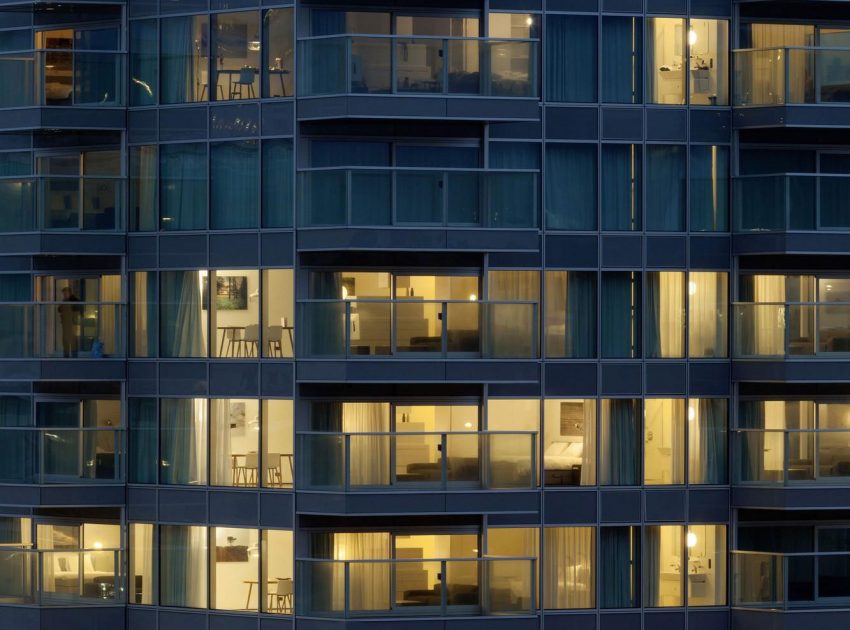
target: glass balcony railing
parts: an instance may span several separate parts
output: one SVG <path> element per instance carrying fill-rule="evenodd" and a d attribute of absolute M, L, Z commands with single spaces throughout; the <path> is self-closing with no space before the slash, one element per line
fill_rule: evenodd
<path fill-rule="evenodd" d="M 51 49 L 0 54 L 0 84 L 14 88 L 0 91 L 0 108 L 39 106 L 88 107 L 122 107 L 125 103 L 126 57 L 124 53 L 109 51 L 88 51 Z"/>
<path fill-rule="evenodd" d="M 538 188 L 538 173 L 529 171 L 493 171 L 473 170 L 334 168 L 303 171 L 298 174 L 299 208 L 300 223 L 303 227 L 332 226 L 437 226 L 503 228 L 536 228 L 539 201 Z"/>
<path fill-rule="evenodd" d="M 297 581 L 302 585 L 296 614 L 316 617 L 341 618 L 408 615 L 413 616 L 451 616 L 534 615 L 536 607 L 535 559 L 528 557 L 391 560 L 327 560 L 305 559 L 296 561 Z"/>
<path fill-rule="evenodd" d="M 444 95 L 502 97 L 538 97 L 537 41 L 513 40 L 395 36 L 360 36 L 340 35 L 301 40 L 298 44 L 299 65 L 298 86 L 300 96 L 344 94 L 379 94 Z"/>
<path fill-rule="evenodd" d="M 735 465 L 735 482 L 739 484 L 765 485 L 850 484 L 850 430 L 840 429 L 739 429 L 734 433 Z"/>
<path fill-rule="evenodd" d="M 850 103 L 850 48 L 803 47 L 781 47 L 765 49 L 751 49 L 734 51 L 734 106 L 771 106 L 791 104 L 841 104 Z"/>
<path fill-rule="evenodd" d="M 82 358 L 91 359 L 124 357 L 126 353 L 124 335 L 125 305 L 113 303 L 77 302 L 52 302 L 33 304 L 0 304 L 0 358 Z"/>
<path fill-rule="evenodd" d="M 470 489 L 528 489 L 537 487 L 536 462 L 536 434 L 531 432 L 441 432 L 348 433 L 308 432 L 298 434 L 299 462 L 298 489 L 306 490 L 344 491 Z"/>
<path fill-rule="evenodd" d="M 314 300 L 297 303 L 298 313 L 306 332 L 299 336 L 301 356 L 311 358 L 352 358 L 368 356 L 423 358 L 455 357 L 460 358 L 536 358 L 539 354 L 538 303 L 528 302 L 432 301 L 411 298 L 395 300 Z"/>
<path fill-rule="evenodd" d="M 827 358 L 850 353 L 850 303 L 734 303 L 734 354 L 736 358 L 786 357 L 816 357 Z"/>
<path fill-rule="evenodd" d="M 125 182 L 119 178 L 97 177 L 29 177 L 25 178 L 0 178 L 0 232 L 24 232 L 37 230 L 90 231 L 119 231 L 123 229 Z"/>
<path fill-rule="evenodd" d="M 0 605 L 9 604 L 48 606 L 103 605 L 119 605 L 124 602 L 125 596 L 124 578 L 122 573 L 121 550 L 42 550 L 2 547 L 0 551 Z"/>
<path fill-rule="evenodd" d="M 773 174 L 737 177 L 733 182 L 735 230 L 741 232 L 844 230 L 850 229 L 850 215 L 846 208 L 846 201 L 850 196 L 850 176 L 827 174 Z"/>
<path fill-rule="evenodd" d="M 845 606 L 850 594 L 850 552 L 832 552 L 779 554 L 762 552 L 732 551 L 732 606 L 741 608 L 786 609 L 798 607 L 823 608 L 834 606 Z"/>

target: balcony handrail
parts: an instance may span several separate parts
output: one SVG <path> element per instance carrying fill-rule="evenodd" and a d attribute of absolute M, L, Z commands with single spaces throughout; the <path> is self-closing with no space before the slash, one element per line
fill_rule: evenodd
<path fill-rule="evenodd" d="M 729 553 L 737 555 L 766 555 L 784 558 L 791 557 L 810 557 L 817 556 L 821 557 L 826 556 L 850 556 L 850 551 L 820 551 L 798 552 L 767 552 L 747 550 L 731 550 Z"/>
<path fill-rule="evenodd" d="M 753 179 L 771 177 L 810 177 L 814 178 L 818 177 L 831 178 L 850 178 L 850 174 L 836 173 L 828 173 L 782 172 L 775 172 L 771 173 L 751 174 L 742 174 L 733 176 L 733 179 Z"/>
<path fill-rule="evenodd" d="M 27 175 L 0 175 L 0 181 L 33 180 L 80 180 L 85 181 L 110 180 L 125 181 L 127 176 L 122 175 L 81 175 L 41 174 L 29 174 Z"/>
<path fill-rule="evenodd" d="M 538 559 L 533 556 L 488 556 L 477 557 L 438 557 L 416 558 L 396 558 L 374 559 L 330 559 L 295 557 L 296 562 L 326 563 L 341 564 L 382 564 L 437 562 L 465 562 L 510 561 L 530 561 L 534 562 Z"/>
<path fill-rule="evenodd" d="M 306 298 L 296 299 L 296 303 L 349 303 L 356 304 L 362 302 L 387 304 L 392 303 L 415 304 L 493 304 L 497 305 L 508 304 L 523 304 L 538 305 L 540 300 L 483 300 L 479 299 L 473 300 L 455 299 L 433 300 L 421 300 L 416 296 L 411 297 L 381 298 L 359 298 L 355 299 L 339 298 Z"/>
<path fill-rule="evenodd" d="M 827 302 L 809 301 L 805 301 L 793 302 L 787 301 L 785 302 L 733 302 L 732 306 L 781 306 L 785 307 L 802 306 L 850 306 L 850 301 L 831 301 Z"/>
<path fill-rule="evenodd" d="M 461 173 L 500 174 L 504 173 L 509 174 L 521 173 L 540 174 L 541 169 L 529 169 L 519 168 L 515 169 L 482 167 L 473 168 L 467 167 L 443 167 L 373 166 L 344 165 L 340 166 L 312 167 L 297 168 L 296 173 L 352 171 L 397 172 Z"/>
<path fill-rule="evenodd" d="M 512 38 L 479 36 L 475 37 L 469 36 L 412 35 L 392 34 L 374 34 L 352 33 L 343 33 L 339 34 L 319 35 L 298 37 L 296 42 L 338 39 L 371 39 L 394 40 L 420 40 L 443 41 L 476 41 L 488 43 L 540 43 L 540 38 Z"/>
<path fill-rule="evenodd" d="M 120 54 L 128 54 L 127 50 L 111 50 L 89 49 L 67 48 L 39 48 L 31 47 L 29 48 L 19 49 L 0 52 L 0 58 L 12 55 L 39 53 L 75 53 L 98 54 L 107 54 L 111 55 Z"/>
<path fill-rule="evenodd" d="M 850 433 L 850 429 L 821 428 L 802 428 L 804 429 L 794 428 L 785 429 L 779 428 L 767 428 L 763 429 L 759 428 L 733 428 L 731 432 L 740 433 L 816 433 Z"/>
<path fill-rule="evenodd" d="M 311 430 L 309 431 L 297 431 L 295 435 L 347 436 L 345 435 L 366 436 L 432 436 L 457 435 L 538 435 L 538 431 L 509 431 L 497 430 L 491 431 L 487 430 L 477 431 L 454 431 L 412 432 L 403 431 L 387 432 L 320 431 Z"/>
<path fill-rule="evenodd" d="M 850 52 L 850 47 L 830 46 L 811 46 L 787 45 L 785 46 L 772 46 L 757 48 L 747 48 L 733 49 L 732 53 L 763 52 L 781 50 L 793 50 L 834 51 L 843 51 Z"/>

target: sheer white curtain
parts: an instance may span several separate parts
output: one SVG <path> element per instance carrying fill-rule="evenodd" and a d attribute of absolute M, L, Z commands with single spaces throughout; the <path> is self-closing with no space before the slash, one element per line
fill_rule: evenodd
<path fill-rule="evenodd" d="M 351 403 L 345 402 L 343 406 L 343 432 L 353 434 L 350 438 L 350 454 L 349 471 L 352 485 L 388 485 L 390 481 L 389 448 L 389 437 L 385 435 L 356 435 L 364 433 L 389 433 L 389 403 Z"/>
<path fill-rule="evenodd" d="M 596 437 L 597 425 L 596 419 L 597 415 L 597 408 L 596 401 L 592 399 L 584 400 L 584 429 L 582 459 L 581 477 L 580 481 L 581 485 L 596 485 L 596 447 L 597 441 Z"/>
<path fill-rule="evenodd" d="M 137 523 L 131 525 L 132 548 L 131 550 L 133 563 L 130 576 L 141 576 L 141 598 L 137 601 L 135 592 L 131 593 L 131 603 L 152 604 L 153 572 L 152 560 L 153 550 L 153 524 Z"/>
<path fill-rule="evenodd" d="M 232 452 L 230 418 L 230 399 L 213 399 L 212 403 L 213 425 L 211 431 L 212 448 L 211 479 L 213 485 L 233 485 L 233 470 L 231 452 Z"/>
<path fill-rule="evenodd" d="M 684 274 L 680 272 L 659 272 L 659 286 L 660 300 L 658 317 L 660 352 L 659 357 L 684 357 Z"/>
<path fill-rule="evenodd" d="M 785 304 L 786 298 L 785 276 L 779 275 L 761 275 L 753 277 L 753 301 L 761 305 L 755 307 L 755 327 L 754 334 L 756 355 L 784 355 L 785 341 L 785 309 L 778 305 Z"/>
<path fill-rule="evenodd" d="M 689 303 L 689 356 L 694 357 L 726 357 L 727 339 L 726 314 L 728 310 L 728 275 L 724 272 L 690 272 L 688 285 Z"/>
<path fill-rule="evenodd" d="M 390 566 L 388 562 L 379 563 L 351 562 L 349 570 L 349 609 L 353 611 L 368 611 L 389 610 L 391 602 Z M 362 560 L 389 560 L 391 556 L 390 545 L 390 535 L 386 532 L 362 532 L 358 533 L 337 533 L 333 534 L 334 546 L 334 559 L 351 561 Z M 340 569 L 334 572 L 333 606 L 335 610 L 344 610 L 344 573 L 340 564 Z"/>
<path fill-rule="evenodd" d="M 544 530 L 544 556 L 546 560 L 544 578 L 544 607 L 550 609 L 567 609 L 592 608 L 595 604 L 595 533 L 592 527 L 549 527 Z"/>

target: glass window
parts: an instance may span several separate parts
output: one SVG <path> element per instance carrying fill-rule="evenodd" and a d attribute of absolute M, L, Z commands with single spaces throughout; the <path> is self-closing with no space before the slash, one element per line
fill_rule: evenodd
<path fill-rule="evenodd" d="M 262 418 L 262 439 L 263 443 L 262 454 L 262 459 L 264 471 L 261 482 L 264 487 L 291 488 L 294 484 L 293 414 L 293 402 L 289 400 L 264 400 Z"/>
<path fill-rule="evenodd" d="M 262 598 L 263 604 L 263 612 L 283 614 L 294 614 L 293 564 L 293 536 L 292 531 L 284 530 L 262 530 L 262 580 L 264 597 Z"/>
<path fill-rule="evenodd" d="M 294 300 L 293 269 L 267 269 L 262 271 L 263 277 L 263 319 L 264 333 L 263 356 L 268 357 L 294 357 Z"/>
<path fill-rule="evenodd" d="M 544 532 L 544 557 L 547 561 L 544 566 L 543 586 L 544 596 L 544 607 L 548 609 L 574 609 L 593 608 L 595 604 L 595 569 L 596 563 L 595 540 L 595 527 L 545 527 Z"/>
<path fill-rule="evenodd" d="M 686 184 L 685 169 L 685 147 L 676 145 L 646 145 L 646 229 L 650 231 L 683 231 L 685 227 Z"/>
<path fill-rule="evenodd" d="M 685 19 L 656 17 L 647 19 L 647 99 L 649 103 L 676 105 L 685 104 L 686 76 L 684 69 L 687 65 L 687 58 L 685 36 Z"/>
<path fill-rule="evenodd" d="M 492 38 L 511 39 L 529 39 L 538 37 L 538 16 L 526 13 L 510 13 L 490 12 L 488 16 L 488 37 Z"/>
<path fill-rule="evenodd" d="M 317 36 L 349 33 L 354 34 L 382 34 L 389 35 L 391 31 L 391 17 L 389 13 L 369 12 L 358 11 L 347 12 L 331 9 L 311 9 L 310 14 L 310 27 L 312 36 Z"/>
<path fill-rule="evenodd" d="M 258 226 L 259 186 L 257 179 L 259 172 L 259 149 L 257 140 L 245 140 L 236 142 L 217 143 L 210 146 L 211 229 L 255 228 Z"/>
<path fill-rule="evenodd" d="M 156 105 L 157 101 L 157 25 L 156 20 L 135 20 L 130 22 L 130 106 Z"/>
<path fill-rule="evenodd" d="M 536 473 L 531 469 L 532 457 L 532 444 L 536 445 L 534 461 L 539 461 L 540 407 L 540 399 L 489 399 L 487 409 L 487 430 L 497 432 L 528 432 L 527 436 L 493 434 L 489 438 L 490 478 L 490 487 L 528 487 L 532 483 L 539 484 Z"/>
<path fill-rule="evenodd" d="M 599 485 L 638 485 L 640 476 L 640 450 L 639 446 L 640 426 L 640 401 L 633 399 L 602 399 L 601 404 L 600 430 Z"/>
<path fill-rule="evenodd" d="M 159 570 L 160 586 L 160 605 L 168 606 L 207 608 L 207 581 L 208 555 L 207 528 L 200 526 L 170 525 L 161 525 L 159 538 L 160 560 Z"/>
<path fill-rule="evenodd" d="M 160 197 L 161 229 L 166 230 L 180 230 L 203 229 L 207 226 L 207 154 L 206 145 L 202 143 L 191 143 L 187 144 L 165 145 L 160 147 Z"/>
<path fill-rule="evenodd" d="M 215 89 L 210 88 L 211 98 L 217 100 L 225 100 L 255 98 L 259 96 L 260 41 L 259 16 L 256 11 L 214 14 L 213 21 L 212 27 L 214 39 L 214 81 Z"/>
<path fill-rule="evenodd" d="M 600 608 L 632 608 L 639 606 L 638 597 L 640 580 L 639 565 L 640 541 L 640 528 L 635 526 L 622 526 L 618 527 L 601 527 L 599 531 L 600 559 Z"/>
<path fill-rule="evenodd" d="M 601 56 L 602 60 L 601 97 L 603 102 L 633 104 L 642 102 L 642 18 L 627 16 L 622 17 L 602 16 L 602 47 Z"/>
<path fill-rule="evenodd" d="M 602 354 L 603 358 L 636 358 L 640 356 L 639 324 L 640 312 L 640 281 L 639 274 L 632 272 L 603 272 L 601 286 L 601 334 Z"/>
<path fill-rule="evenodd" d="M 154 561 L 154 525 L 145 523 L 131 523 L 129 529 L 129 551 L 130 591 L 127 603 L 136 604 L 155 604 Z"/>
<path fill-rule="evenodd" d="M 264 47 L 263 51 L 264 59 L 263 67 L 265 76 L 263 90 L 263 97 L 279 97 L 294 96 L 293 85 L 294 56 L 293 35 L 293 9 L 289 8 L 268 9 L 263 13 Z"/>
<path fill-rule="evenodd" d="M 688 441 L 689 465 L 688 480 L 689 484 L 727 484 L 727 442 L 728 408 L 727 401 L 723 399 L 689 399 L 688 404 Z"/>
<path fill-rule="evenodd" d="M 536 271 L 502 270 L 488 272 L 488 298 L 491 303 L 486 306 L 485 312 L 489 322 L 488 331 L 487 347 L 492 356 L 513 357 L 528 357 L 537 356 L 538 340 L 534 334 L 539 316 L 537 312 L 540 296 L 540 273 Z"/>
<path fill-rule="evenodd" d="M 645 407 L 644 420 L 644 484 L 649 485 L 675 485 L 684 483 L 685 435 L 685 399 L 646 399 L 644 403 Z"/>
<path fill-rule="evenodd" d="M 684 272 L 646 272 L 646 302 L 644 311 L 646 326 L 646 356 L 650 358 L 679 358 L 684 356 L 685 301 L 684 296 Z"/>
<path fill-rule="evenodd" d="M 259 454 L 260 416 L 259 401 L 255 399 L 210 399 L 211 424 L 210 429 L 210 484 L 220 486 L 257 487 L 259 478 Z"/>
<path fill-rule="evenodd" d="M 713 146 L 691 146 L 690 151 L 690 231 L 727 231 L 729 219 L 729 147 Z"/>
<path fill-rule="evenodd" d="M 264 140 L 262 144 L 262 215 L 263 227 L 293 227 L 293 192 L 294 184 L 292 139 L 283 139 L 281 140 Z"/>
<path fill-rule="evenodd" d="M 160 484 L 203 485 L 207 483 L 207 399 L 161 399 L 160 404 L 160 442 L 161 446 L 160 473 Z"/>
<path fill-rule="evenodd" d="M 683 527 L 676 525 L 645 526 L 645 542 L 643 558 L 644 576 L 644 607 L 678 607 L 684 604 L 682 577 L 684 557 L 682 539 Z"/>
<path fill-rule="evenodd" d="M 642 202 L 641 186 L 642 176 L 642 168 L 641 145 L 627 144 L 628 145 L 604 144 L 602 148 L 602 169 L 601 206 L 602 229 L 613 231 L 633 231 L 640 230 L 642 222 L 641 216 Z"/>
<path fill-rule="evenodd" d="M 158 422 L 157 413 L 157 401 L 153 398 L 129 398 L 128 402 L 129 424 L 129 435 L 128 439 L 129 451 L 128 477 L 131 483 L 139 483 L 152 484 L 156 483 L 157 473 Z"/>
<path fill-rule="evenodd" d="M 259 545 L 259 533 L 258 529 L 213 527 L 210 531 L 214 548 L 210 549 L 210 609 L 256 611 L 263 592 L 258 588 L 247 589 L 258 581 L 260 556 Z"/>
<path fill-rule="evenodd" d="M 688 278 L 688 308 L 689 314 L 688 327 L 689 357 L 726 357 L 728 353 L 728 325 L 727 321 L 728 305 L 728 272 L 690 272 Z"/>
<path fill-rule="evenodd" d="M 545 399 L 544 404 L 544 443 L 543 447 L 544 481 L 547 486 L 581 486 L 596 485 L 596 401 L 592 399 L 561 400 L 557 399 Z"/>
<path fill-rule="evenodd" d="M 157 315 L 156 272 L 133 272 L 131 276 L 131 307 L 130 311 L 131 357 L 155 357 L 157 353 L 157 333 L 158 319 Z"/>
<path fill-rule="evenodd" d="M 554 14 L 547 17 L 546 26 L 545 49 L 546 58 L 545 95 L 547 101 L 564 102 L 596 102 L 597 70 L 597 16 L 558 15 Z"/>
<path fill-rule="evenodd" d="M 548 144 L 546 148 L 546 189 L 545 194 L 546 216 L 546 226 L 550 229 L 575 230 L 596 230 L 597 186 L 597 145 L 575 144 Z"/>
<path fill-rule="evenodd" d="M 689 525 L 686 537 L 686 544 L 688 557 L 687 586 L 688 606 L 726 606 L 726 556 L 726 525 Z"/>
<path fill-rule="evenodd" d="M 208 90 L 209 76 L 209 40 L 208 19 L 206 15 L 166 18 L 161 20 L 161 99 L 163 103 L 183 103 L 209 100 Z"/>
<path fill-rule="evenodd" d="M 156 207 L 157 201 L 157 145 L 142 145 L 129 148 L 129 170 L 130 188 L 129 192 L 130 214 L 130 229 L 138 231 L 153 231 L 157 229 Z"/>
<path fill-rule="evenodd" d="M 579 271 L 546 271 L 545 334 L 546 354 L 550 357 L 581 358 L 596 358 L 596 273 Z"/>
<path fill-rule="evenodd" d="M 210 317 L 210 328 L 216 331 L 211 356 L 223 358 L 251 358 L 260 356 L 261 339 L 259 322 L 260 318 L 260 275 L 258 270 L 214 270 L 209 273 Z"/>
<path fill-rule="evenodd" d="M 690 104 L 695 105 L 729 105 L 729 45 L 728 20 L 698 19 L 690 19 L 688 32 L 690 83 Z"/>
<path fill-rule="evenodd" d="M 209 288 L 207 284 L 207 272 L 203 270 L 192 271 L 163 271 L 160 275 L 161 288 L 160 295 L 160 317 L 161 325 L 160 354 L 164 357 L 205 357 L 207 348 L 207 319 L 205 311 L 208 301 Z"/>

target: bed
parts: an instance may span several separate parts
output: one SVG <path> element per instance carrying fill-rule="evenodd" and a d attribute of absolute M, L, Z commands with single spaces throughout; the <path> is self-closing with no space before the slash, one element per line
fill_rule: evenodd
<path fill-rule="evenodd" d="M 557 441 L 549 444 L 544 451 L 544 461 L 545 481 L 546 485 L 580 485 L 583 454 L 583 442 L 574 441 L 570 442 L 562 441 Z"/>

